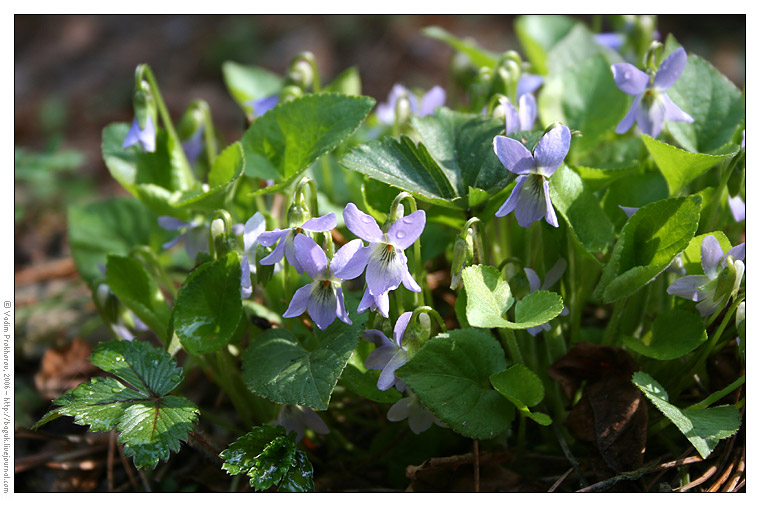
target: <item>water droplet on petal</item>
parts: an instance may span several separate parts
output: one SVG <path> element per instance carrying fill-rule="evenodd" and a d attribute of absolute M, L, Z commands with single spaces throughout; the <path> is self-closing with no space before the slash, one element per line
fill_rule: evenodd
<path fill-rule="evenodd" d="M 371 216 L 367 215 L 363 215 L 361 218 L 361 221 L 368 224 L 373 222 L 374 220 Z"/>
<path fill-rule="evenodd" d="M 412 224 L 413 222 L 413 220 L 408 216 L 406 216 L 402 218 L 402 221 L 407 224 Z"/>
<path fill-rule="evenodd" d="M 406 233 L 404 231 L 400 230 L 396 232 L 396 237 L 399 239 L 403 239 L 406 235 Z"/>
<path fill-rule="evenodd" d="M 631 77 L 631 72 L 629 71 L 625 71 L 623 75 L 624 79 L 629 80 Z"/>

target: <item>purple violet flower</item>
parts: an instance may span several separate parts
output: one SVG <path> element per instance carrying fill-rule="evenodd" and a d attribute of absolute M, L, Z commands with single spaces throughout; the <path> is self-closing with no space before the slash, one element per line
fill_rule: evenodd
<path fill-rule="evenodd" d="M 289 432 L 294 430 L 297 434 L 297 440 L 301 441 L 307 427 L 311 429 L 318 434 L 328 434 L 330 430 L 321 418 L 310 408 L 306 406 L 296 405 L 283 405 L 273 424 L 275 426 L 279 425 L 284 427 Z"/>
<path fill-rule="evenodd" d="M 518 108 L 515 108 L 506 96 L 498 100 L 504 110 L 505 116 L 505 121 L 506 135 L 516 132 L 531 130 L 535 122 L 537 111 L 536 99 L 529 93 L 521 95 L 518 101 Z"/>
<path fill-rule="evenodd" d="M 387 292 L 383 293 L 378 296 L 371 295 L 367 287 L 357 308 L 357 313 L 362 313 L 367 310 L 376 311 L 385 318 L 389 318 L 389 293 Z"/>
<path fill-rule="evenodd" d="M 365 368 L 381 370 L 377 385 L 378 389 L 382 391 L 388 390 L 400 380 L 395 377 L 395 371 L 409 360 L 407 349 L 403 344 L 404 334 L 412 316 L 413 312 L 409 311 L 400 315 L 394 327 L 393 334 L 394 340 L 392 341 L 382 332 L 376 329 L 366 330 L 362 333 L 362 338 L 367 341 L 376 344 L 377 348 L 369 354 L 365 362 Z"/>
<path fill-rule="evenodd" d="M 549 179 L 565 158 L 570 148 L 571 135 L 568 127 L 561 125 L 548 131 L 538 142 L 532 154 L 520 141 L 503 136 L 496 136 L 493 141 L 495 153 L 504 166 L 510 171 L 518 175 L 515 186 L 510 196 L 495 214 L 499 218 L 514 211 L 519 225 L 528 228 L 534 221 L 538 221 L 545 217 L 547 222 L 557 228 L 558 222 L 549 194 Z"/>
<path fill-rule="evenodd" d="M 260 261 L 262 265 L 269 265 L 277 263 L 282 259 L 284 255 L 287 260 L 296 270 L 301 275 L 304 271 L 295 250 L 294 239 L 305 231 L 310 232 L 325 232 L 329 231 L 337 226 L 337 221 L 335 213 L 329 213 L 320 217 L 311 218 L 299 227 L 295 227 L 263 232 L 258 237 L 258 242 L 265 247 L 270 247 L 277 243 L 277 246 L 272 253 Z"/>
<path fill-rule="evenodd" d="M 389 94 L 386 102 L 378 104 L 376 111 L 376 116 L 381 123 L 388 124 L 393 124 L 395 119 L 396 102 L 404 95 L 408 98 L 410 106 L 410 114 L 418 116 L 426 116 L 432 114 L 436 107 L 444 105 L 446 100 L 446 93 L 444 89 L 436 85 L 424 94 L 419 104 L 417 99 L 414 94 L 401 84 L 395 84 Z"/>
<path fill-rule="evenodd" d="M 143 150 L 147 152 L 155 152 L 156 140 L 156 133 L 152 118 L 149 114 L 147 117 L 145 128 L 141 129 L 137 118 L 134 119 L 132 124 L 123 143 L 122 148 L 125 149 L 139 143 Z"/>
<path fill-rule="evenodd" d="M 341 285 L 343 278 L 336 274 L 355 254 L 362 246 L 361 240 L 356 239 L 347 243 L 337 251 L 331 261 L 328 260 L 323 250 L 310 238 L 303 234 L 297 234 L 293 242 L 295 246 L 295 254 L 298 258 L 299 264 L 313 280 L 313 282 L 296 290 L 288 308 L 282 317 L 288 318 L 295 317 L 307 310 L 310 316 L 319 329 L 324 329 L 331 324 L 336 317 L 348 324 L 352 323 L 346 310 Z"/>
<path fill-rule="evenodd" d="M 401 399 L 391 406 L 387 413 L 387 417 L 389 421 L 396 422 L 407 419 L 410 428 L 416 435 L 428 430 L 433 423 L 441 427 L 448 427 L 442 422 L 436 416 L 420 403 L 419 399 L 410 390 L 406 389 L 410 396 Z"/>
<path fill-rule="evenodd" d="M 723 308 L 728 301 L 729 297 L 737 291 L 741 283 L 744 272 L 745 244 L 743 243 L 730 249 L 724 254 L 719 242 L 714 236 L 710 235 L 703 239 L 701 247 L 701 262 L 705 275 L 689 275 L 676 279 L 667 289 L 668 294 L 700 302 L 695 306 L 703 317 L 708 316 Z M 732 290 L 728 293 L 724 290 L 717 294 L 719 276 L 723 270 L 728 268 L 727 262 L 732 262 L 736 274 Z"/>
<path fill-rule="evenodd" d="M 563 258 L 559 258 L 552 268 L 546 274 L 545 280 L 542 284 L 536 272 L 530 268 L 524 268 L 525 273 L 528 280 L 530 293 L 540 290 L 547 290 L 559 281 L 563 275 L 567 265 L 567 261 Z M 547 331 L 551 330 L 551 326 L 548 322 L 538 326 L 526 329 L 533 337 L 543 330 Z M 563 309 L 560 314 L 562 316 L 568 315 L 569 311 L 566 305 L 563 305 Z"/>
<path fill-rule="evenodd" d="M 171 216 L 158 216 L 158 225 L 165 230 L 181 230 L 180 235 L 173 239 L 163 244 L 161 248 L 168 249 L 172 247 L 182 240 L 184 240 L 185 249 L 191 261 L 194 261 L 198 253 L 207 251 L 208 247 L 208 226 L 194 223 L 189 223 Z"/>
<path fill-rule="evenodd" d="M 739 194 L 733 197 L 732 198 L 729 194 L 728 199 L 728 204 L 732 214 L 736 222 L 740 222 L 745 220 L 745 215 L 746 211 L 745 207 L 745 203 Z"/>
<path fill-rule="evenodd" d="M 248 101 L 244 104 L 253 108 L 253 117 L 259 117 L 263 115 L 267 112 L 272 109 L 278 104 L 279 100 L 279 94 L 276 94 L 262 98 Z"/>
<path fill-rule="evenodd" d="M 403 284 L 409 291 L 420 292 L 421 288 L 411 276 L 407 264 L 407 259 L 404 250 L 413 244 L 420 236 L 425 226 L 426 216 L 423 210 L 416 211 L 395 221 L 389 228 L 387 233 L 383 232 L 373 217 L 360 211 L 352 202 L 345 207 L 343 215 L 346 227 L 357 236 L 371 244 L 357 250 L 355 255 L 341 268 L 335 270 L 336 276 L 346 280 L 358 277 L 366 266 L 366 276 L 367 290 L 371 296 L 379 297 Z"/>
<path fill-rule="evenodd" d="M 665 121 L 694 122 L 693 118 L 678 107 L 668 96 L 665 91 L 673 85 L 680 77 L 687 62 L 687 54 L 683 48 L 679 48 L 663 61 L 653 78 L 648 74 L 628 63 L 619 63 L 611 66 L 612 71 L 615 82 L 619 89 L 627 94 L 635 96 L 631 109 L 616 128 L 616 133 L 621 134 L 627 132 L 633 125 L 635 121 L 643 133 L 655 138 L 659 135 Z"/>
<path fill-rule="evenodd" d="M 619 52 L 622 48 L 625 42 L 625 36 L 622 34 L 614 32 L 607 32 L 603 33 L 599 33 L 594 35 L 595 41 L 599 44 L 615 51 Z"/>
<path fill-rule="evenodd" d="M 539 75 L 527 74 L 521 74 L 517 85 L 516 94 L 518 101 L 524 94 L 532 93 L 540 87 L 543 83 L 543 77 Z"/>
<path fill-rule="evenodd" d="M 183 150 L 190 165 L 193 166 L 204 149 L 204 127 L 202 126 L 188 139 L 182 143 Z"/>

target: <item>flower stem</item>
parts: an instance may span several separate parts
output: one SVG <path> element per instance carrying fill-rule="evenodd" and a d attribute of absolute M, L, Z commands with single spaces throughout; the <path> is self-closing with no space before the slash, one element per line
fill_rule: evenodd
<path fill-rule="evenodd" d="M 613 312 L 602 339 L 602 345 L 612 345 L 616 342 L 620 321 L 623 315 L 623 312 L 627 298 L 615 301 L 613 308 Z"/>
<path fill-rule="evenodd" d="M 422 288 L 422 292 L 416 293 L 415 298 L 415 306 L 425 306 L 427 300 L 432 301 L 432 296 L 426 280 L 423 263 L 422 262 L 420 237 L 413 244 L 414 259 L 412 272 L 414 273 L 416 279 Z M 389 215 L 391 223 L 397 219 L 397 207 L 405 199 L 409 206 L 411 214 L 417 211 L 417 203 L 413 196 L 407 192 L 400 192 L 392 202 Z"/>
<path fill-rule="evenodd" d="M 525 364 L 525 362 L 521 352 L 513 330 L 508 328 L 500 328 L 499 333 L 502 339 L 502 342 L 506 347 L 512 360 L 514 363 Z"/>

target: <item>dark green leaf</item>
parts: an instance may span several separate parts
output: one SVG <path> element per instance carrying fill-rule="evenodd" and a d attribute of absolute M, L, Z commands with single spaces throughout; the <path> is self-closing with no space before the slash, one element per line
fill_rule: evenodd
<path fill-rule="evenodd" d="M 618 230 L 624 225 L 628 218 L 625 212 L 621 210 L 619 206 L 634 207 L 638 208 L 650 203 L 664 199 L 669 196 L 667 184 L 661 173 L 656 172 L 636 173 L 624 176 L 610 184 L 602 202 L 602 208 Z"/>
<path fill-rule="evenodd" d="M 353 392 L 363 397 L 378 403 L 394 403 L 401 398 L 401 394 L 395 389 L 390 389 L 386 391 L 381 391 L 377 388 L 377 384 L 379 375 L 376 371 L 361 371 L 356 367 L 351 364 L 347 364 L 341 375 L 340 380 L 341 384 Z"/>
<path fill-rule="evenodd" d="M 691 153 L 654 139 L 646 135 L 642 135 L 643 142 L 666 180 L 670 191 L 671 196 L 676 196 L 685 185 L 718 163 L 734 155 L 733 153 L 717 156 L 698 153 Z"/>
<path fill-rule="evenodd" d="M 203 264 L 190 274 L 178 291 L 173 317 L 173 327 L 184 349 L 194 355 L 199 355 L 219 349 L 230 342 L 242 316 L 242 306 L 240 293 L 241 273 L 239 253 L 233 252 L 220 259 Z"/>
<path fill-rule="evenodd" d="M 281 426 L 274 427 L 266 425 L 257 427 L 231 444 L 220 455 L 224 462 L 221 467 L 231 475 L 246 474 L 250 479 L 250 484 L 258 491 L 265 490 L 278 484 L 278 491 L 302 492 L 313 491 L 313 469 L 311 464 L 303 453 L 296 448 L 295 433 L 286 434 L 286 430 Z"/>
<path fill-rule="evenodd" d="M 277 403 L 304 405 L 319 410 L 326 410 L 333 390 L 359 338 L 359 326 L 348 326 L 341 322 L 333 322 L 320 338 L 319 344 L 314 350 L 307 350 L 299 343 L 298 339 L 285 329 L 270 329 L 257 338 L 246 351 L 243 362 L 243 377 L 252 391 Z"/>
<path fill-rule="evenodd" d="M 703 320 L 698 314 L 674 308 L 666 313 L 662 313 L 657 316 L 653 324 L 651 340 L 648 344 L 641 340 L 631 337 L 622 337 L 625 345 L 642 355 L 660 360 L 669 360 L 681 357 L 694 350 L 707 340 L 707 336 Z"/>
<path fill-rule="evenodd" d="M 132 311 L 149 327 L 154 330 L 162 341 L 166 343 L 171 316 L 171 311 L 166 302 L 161 291 L 156 283 L 137 259 L 112 255 L 108 255 L 106 269 L 106 283 L 119 300 Z"/>
<path fill-rule="evenodd" d="M 539 377 L 523 364 L 515 364 L 506 370 L 490 376 L 491 383 L 495 389 L 516 406 L 521 413 L 544 426 L 550 425 L 552 421 L 548 415 L 539 412 L 534 413 L 527 407 L 533 407 L 542 401 L 544 396 L 544 386 Z"/>
<path fill-rule="evenodd" d="M 157 222 L 157 216 L 137 200 L 130 198 L 117 198 L 106 202 L 89 204 L 84 206 L 70 206 L 68 212 L 68 239 L 73 259 L 82 278 L 91 285 L 103 276 L 98 265 L 105 266 L 107 254 L 126 255 L 134 246 L 147 245 L 158 251 L 162 244 L 170 239 L 173 233 L 160 228 Z"/>
<path fill-rule="evenodd" d="M 633 377 L 633 382 L 652 402 L 688 439 L 704 459 L 708 457 L 720 440 L 731 436 L 737 432 L 741 424 L 741 416 L 734 406 L 722 406 L 702 409 L 682 410 L 669 403 L 667 393 L 661 385 L 649 375 L 643 372 L 636 372 Z"/>
<path fill-rule="evenodd" d="M 76 424 L 89 425 L 91 431 L 109 431 L 115 428 L 120 433 L 118 441 L 123 444 L 125 457 L 133 457 L 136 468 L 155 467 L 159 460 L 168 460 L 171 451 L 178 452 L 181 441 L 185 441 L 197 417 L 198 409 L 186 398 L 166 395 L 183 381 L 182 369 L 177 367 L 175 360 L 164 351 L 153 347 L 147 342 L 114 341 L 102 343 L 93 351 L 92 364 L 117 377 L 95 378 L 67 392 L 54 402 L 58 406 L 39 422 L 38 426 L 54 419 L 50 414 L 72 416 Z"/>
<path fill-rule="evenodd" d="M 242 148 L 238 141 L 228 147 L 215 158 L 208 176 L 208 190 L 204 191 L 200 189 L 183 193 L 174 206 L 180 209 L 190 209 L 203 212 L 212 212 L 217 209 L 225 207 L 233 192 L 239 177 L 243 174 L 245 166 Z"/>
<path fill-rule="evenodd" d="M 374 100 L 369 97 L 354 97 L 333 93 L 309 94 L 297 99 L 280 104 L 256 120 L 243 135 L 242 142 L 246 164 L 246 176 L 275 180 L 275 185 L 264 190 L 268 192 L 277 190 L 291 183 L 319 158 L 338 146 L 356 130 L 374 105 Z"/>
<path fill-rule="evenodd" d="M 614 226 L 607 216 L 602 210 L 596 197 L 592 191 L 586 189 L 580 176 L 563 164 L 550 179 L 550 193 L 552 202 L 556 208 L 566 221 L 573 233 L 588 252 L 593 253 L 604 253 L 614 240 Z"/>
<path fill-rule="evenodd" d="M 514 417 L 514 406 L 490 387 L 489 377 L 506 368 L 503 350 L 498 342 L 487 332 L 474 329 L 465 329 L 442 334 L 426 342 L 410 361 L 395 372 L 428 409 L 455 431 L 469 438 L 491 438 L 506 431 Z"/>
<path fill-rule="evenodd" d="M 729 142 L 745 118 L 745 98 L 738 88 L 708 62 L 696 55 L 690 54 L 682 74 L 676 83 L 667 90 L 667 95 L 683 110 L 694 118 L 694 123 L 678 122 L 667 122 L 666 127 L 680 145 L 689 151 L 697 153 L 714 153 Z M 670 35 L 666 44 L 666 54 L 679 47 L 678 42 Z"/>
<path fill-rule="evenodd" d="M 629 295 L 641 288 L 666 269 L 676 255 L 685 249 L 695 232 L 699 221 L 700 207 L 700 198 L 696 196 L 668 199 L 649 204 L 639 209 L 626 223 L 615 246 L 611 257 L 603 272 L 602 277 L 594 293 L 594 297 L 610 302 Z"/>

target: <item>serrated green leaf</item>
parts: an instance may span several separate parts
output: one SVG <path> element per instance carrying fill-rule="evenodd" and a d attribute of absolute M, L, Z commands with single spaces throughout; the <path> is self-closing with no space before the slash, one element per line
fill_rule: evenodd
<path fill-rule="evenodd" d="M 157 251 L 161 245 L 170 239 L 172 233 L 159 227 L 157 221 L 157 216 L 138 200 L 130 198 L 117 198 L 106 202 L 89 204 L 84 206 L 70 206 L 68 210 L 68 241 L 77 270 L 84 280 L 91 285 L 103 276 L 99 266 L 105 266 L 108 254 L 125 255 L 135 246 L 146 245 Z"/>
<path fill-rule="evenodd" d="M 673 309 L 665 313 L 660 313 L 655 319 L 652 330 L 651 342 L 647 343 L 632 337 L 623 337 L 623 344 L 642 355 L 660 360 L 669 360 L 681 357 L 694 350 L 708 339 L 703 320 L 698 314 L 678 309 Z"/>
<path fill-rule="evenodd" d="M 524 407 L 533 407 L 542 401 L 544 397 L 544 387 L 539 377 L 527 367 L 521 364 L 516 364 L 503 371 L 490 376 L 490 381 L 494 388 L 519 408 Z"/>
<path fill-rule="evenodd" d="M 527 15 L 516 18 L 514 26 L 515 31 L 529 60 L 537 73 L 544 74 L 548 72 L 546 61 L 549 50 L 569 32 L 577 22 L 567 16 Z"/>
<path fill-rule="evenodd" d="M 354 133 L 376 102 L 371 97 L 355 97 L 332 93 L 320 93 L 307 95 L 278 105 L 256 120 L 244 134 L 242 140 L 247 176 L 275 180 L 275 184 L 263 190 L 267 192 L 278 190 L 291 183 L 319 158 L 339 145 Z"/>
<path fill-rule="evenodd" d="M 582 132 L 582 137 L 573 140 L 570 160 L 573 161 L 589 152 L 601 142 L 626 114 L 629 106 L 629 98 L 616 87 L 610 68 L 610 62 L 603 54 L 597 54 L 559 73 L 553 74 L 548 77 L 538 98 L 538 111 L 542 124 L 549 124 L 556 121 Z"/>
<path fill-rule="evenodd" d="M 503 122 L 480 115 L 467 114 L 453 111 L 441 106 L 434 114 L 423 117 L 413 117 L 411 121 L 412 125 L 432 157 L 436 160 L 459 197 L 466 196 L 469 186 L 491 192 L 500 189 L 513 179 L 493 151 L 493 138 L 504 130 Z"/>
<path fill-rule="evenodd" d="M 350 327 L 341 322 L 333 322 L 320 338 L 319 344 L 314 350 L 307 350 L 299 343 L 298 339 L 285 329 L 270 329 L 263 333 L 248 347 L 243 360 L 243 377 L 247 385 L 252 391 L 277 403 L 304 405 L 319 410 L 326 410 L 333 390 L 359 339 L 360 326 L 355 325 Z"/>
<path fill-rule="evenodd" d="M 428 409 L 455 431 L 469 438 L 491 438 L 506 431 L 514 417 L 514 406 L 498 393 L 490 388 L 489 377 L 506 368 L 504 353 L 499 343 L 487 332 L 474 329 L 467 329 L 441 334 L 426 342 L 410 361 L 397 370 L 397 374 Z"/>
<path fill-rule="evenodd" d="M 639 209 L 625 224 L 609 261 L 603 271 L 601 279 L 594 293 L 594 297 L 609 302 L 628 296 L 647 284 L 660 273 L 666 269 L 676 255 L 685 249 L 695 232 L 699 221 L 701 199 L 696 196 L 667 199 L 649 204 Z"/>
<path fill-rule="evenodd" d="M 242 316 L 242 306 L 240 294 L 241 271 L 239 254 L 234 251 L 219 259 L 203 264 L 190 274 L 178 291 L 173 314 L 173 327 L 184 349 L 194 355 L 199 355 L 219 349 L 230 342 Z"/>
<path fill-rule="evenodd" d="M 689 54 L 683 73 L 674 85 L 667 89 L 667 94 L 677 105 L 694 119 L 694 123 L 678 122 L 667 122 L 666 127 L 677 142 L 687 150 L 696 153 L 715 153 L 727 144 L 745 119 L 745 97 L 735 85 L 708 62 L 696 55 Z M 669 53 L 681 45 L 670 35 L 666 43 L 665 54 Z"/>
<path fill-rule="evenodd" d="M 509 284 L 501 278 L 501 274 L 496 267 L 487 265 L 475 265 L 464 268 L 462 272 L 462 278 L 467 294 L 466 318 L 470 326 L 486 328 L 503 327 L 506 321 L 505 313 L 512 305 L 514 301 Z"/>
<path fill-rule="evenodd" d="M 723 251 L 726 252 L 732 248 L 731 242 L 722 231 L 714 231 L 712 232 L 699 235 L 692 238 L 689 244 L 683 252 L 681 257 L 684 269 L 688 275 L 704 275 L 704 271 L 701 262 L 701 249 L 702 243 L 706 236 L 712 236 L 717 239 Z"/>
<path fill-rule="evenodd" d="M 381 391 L 377 388 L 377 384 L 379 375 L 377 371 L 361 371 L 351 364 L 347 364 L 341 375 L 340 380 L 341 384 L 353 392 L 372 401 L 379 403 L 394 403 L 401 398 L 401 394 L 395 389 L 390 389 L 386 391 Z"/>
<path fill-rule="evenodd" d="M 593 254 L 605 252 L 614 240 L 614 226 L 607 216 L 603 213 L 598 200 L 592 191 L 586 189 L 583 181 L 579 175 L 563 164 L 557 170 L 551 178 L 549 187 L 552 203 L 569 225 L 573 233 L 588 252 Z"/>
<path fill-rule="evenodd" d="M 91 431 L 109 431 L 116 428 L 119 433 L 118 441 L 124 445 L 125 456 L 133 458 L 136 467 L 155 467 L 159 460 L 168 460 L 171 451 L 178 452 L 181 441 L 185 441 L 198 415 L 198 408 L 184 397 L 165 395 L 182 382 L 182 371 L 168 353 L 145 342 L 114 341 L 102 343 L 94 350 L 91 359 L 93 364 L 117 377 L 94 378 L 67 392 L 54 402 L 58 406 L 42 419 L 37 426 L 52 420 L 50 414 L 72 416 L 76 424 L 89 425 Z"/>
<path fill-rule="evenodd" d="M 265 425 L 253 428 L 251 432 L 239 438 L 220 454 L 224 462 L 221 467 L 231 475 L 246 474 L 250 479 L 250 484 L 258 491 L 265 490 L 278 484 L 278 491 L 302 492 L 313 491 L 313 467 L 304 454 L 296 448 L 295 433 L 286 434 L 286 430 L 281 426 L 274 427 Z"/>
<path fill-rule="evenodd" d="M 171 310 L 168 306 L 159 287 L 140 262 L 134 258 L 109 255 L 107 259 L 106 270 L 106 283 L 110 289 L 123 304 L 132 311 L 149 327 L 158 335 L 161 340 L 165 343 L 168 337 L 168 328 L 171 318 Z"/>
<path fill-rule="evenodd" d="M 389 137 L 367 143 L 353 148 L 341 159 L 340 164 L 347 169 L 355 171 L 399 189 L 408 191 L 423 200 L 445 206 L 452 206 L 451 202 L 458 198 L 456 191 L 439 165 L 431 156 L 423 143 L 415 144 L 409 137 L 402 135 L 400 140 Z"/>
<path fill-rule="evenodd" d="M 441 27 L 435 26 L 425 27 L 422 31 L 423 35 L 445 43 L 454 49 L 467 55 L 476 67 L 494 67 L 498 61 L 498 55 L 480 47 L 476 43 L 461 39 L 453 35 Z"/>
<path fill-rule="evenodd" d="M 401 136 L 400 140 L 388 137 L 353 148 L 339 163 L 346 168 L 360 173 L 402 190 L 409 191 L 421 199 L 447 207 L 466 208 L 468 204 L 468 192 L 471 187 L 493 194 L 514 179 L 514 175 L 505 169 L 493 152 L 492 144 L 494 136 L 503 130 L 503 125 L 495 119 L 485 118 L 479 115 L 458 113 L 441 106 L 434 114 L 421 118 L 412 118 L 412 124 L 423 142 L 415 144 L 409 137 Z"/>
<path fill-rule="evenodd" d="M 721 439 L 728 438 L 737 432 L 741 424 L 741 416 L 734 406 L 722 406 L 704 409 L 682 410 L 669 403 L 667 394 L 662 386 L 649 375 L 643 372 L 636 372 L 633 376 L 633 382 L 672 423 L 684 434 L 704 459 L 708 457 Z"/>
<path fill-rule="evenodd" d="M 546 291 L 536 291 L 527 295 L 518 302 L 515 307 L 515 322 L 508 321 L 504 314 L 512 305 L 513 299 L 508 283 L 502 280 L 497 269 L 492 266 L 478 265 L 465 268 L 462 272 L 462 277 L 467 294 L 466 318 L 470 326 L 476 327 L 489 328 L 499 327 L 513 329 L 526 329 L 544 324 L 560 314 L 563 308 L 562 298 L 557 294 Z"/>
<path fill-rule="evenodd" d="M 736 154 L 734 153 L 727 154 L 719 156 L 687 152 L 676 147 L 654 139 L 649 136 L 642 134 L 644 144 L 667 182 L 671 196 L 677 195 L 684 186 L 703 173 L 718 163 Z"/>
<path fill-rule="evenodd" d="M 229 92 L 246 114 L 252 113 L 252 107 L 247 102 L 267 97 L 279 93 L 284 80 L 279 76 L 265 69 L 259 67 L 242 65 L 231 61 L 222 63 L 222 71 L 225 84 Z"/>

